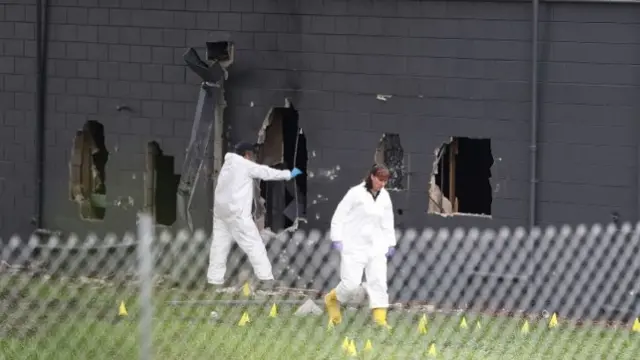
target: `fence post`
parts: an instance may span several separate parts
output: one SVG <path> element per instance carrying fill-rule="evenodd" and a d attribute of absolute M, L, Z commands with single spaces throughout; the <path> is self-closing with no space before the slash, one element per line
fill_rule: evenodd
<path fill-rule="evenodd" d="M 153 281 L 153 255 L 152 251 L 153 227 L 153 219 L 148 213 L 141 213 L 139 216 L 138 229 L 138 245 L 137 250 L 138 256 L 140 291 L 140 322 L 139 326 L 140 336 L 140 360 L 152 360 L 152 343 L 153 325 L 152 321 L 153 315 L 152 293 Z"/>

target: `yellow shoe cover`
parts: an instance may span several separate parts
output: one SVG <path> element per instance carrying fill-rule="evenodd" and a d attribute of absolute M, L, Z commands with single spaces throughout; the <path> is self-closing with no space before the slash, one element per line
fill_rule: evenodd
<path fill-rule="evenodd" d="M 388 325 L 386 317 L 387 313 L 387 309 L 385 308 L 375 308 L 372 310 L 373 318 L 374 322 L 379 326 L 383 327 L 387 329 L 391 329 L 392 328 Z"/>
<path fill-rule="evenodd" d="M 329 314 L 329 320 L 335 325 L 339 324 L 342 319 L 341 313 L 340 306 L 335 289 L 326 295 L 324 299 L 328 314 Z"/>

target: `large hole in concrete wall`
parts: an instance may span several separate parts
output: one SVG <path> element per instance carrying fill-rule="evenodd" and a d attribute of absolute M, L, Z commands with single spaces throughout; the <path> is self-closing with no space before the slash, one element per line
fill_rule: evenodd
<path fill-rule="evenodd" d="M 303 174 L 297 177 L 293 181 L 279 182 L 268 181 L 260 183 L 260 195 L 256 202 L 255 215 L 259 228 L 267 228 L 276 233 L 293 225 L 296 219 L 306 219 L 307 195 L 307 168 L 308 156 L 305 136 L 298 124 L 298 114 L 293 105 L 286 107 L 272 108 L 267 116 L 259 135 L 258 144 L 258 162 L 279 169 L 290 169 L 297 167 L 302 170 Z"/>
<path fill-rule="evenodd" d="M 161 225 L 170 226 L 176 221 L 176 213 L 177 199 L 175 195 L 177 190 L 180 179 L 180 175 L 174 174 L 174 157 L 165 155 L 157 142 L 153 141 L 147 144 L 146 163 L 144 182 L 145 189 L 144 196 L 144 208 L 147 213 L 153 214 L 156 223 Z"/>
<path fill-rule="evenodd" d="M 104 126 L 97 121 L 92 120 L 86 122 L 81 130 L 77 131 L 73 141 L 73 145 L 71 153 L 69 186 L 70 190 L 70 199 L 78 204 L 81 220 L 103 220 L 106 214 L 106 196 L 107 192 L 106 181 L 106 165 L 109 154 L 106 148 L 105 141 Z"/>
<path fill-rule="evenodd" d="M 442 214 L 473 214 L 491 216 L 492 192 L 490 180 L 491 176 L 491 167 L 494 161 L 491 150 L 491 144 L 490 139 L 475 139 L 464 137 L 454 137 L 451 141 L 442 145 L 437 151 L 429 189 L 429 213 Z"/>
<path fill-rule="evenodd" d="M 384 165 L 389 168 L 391 175 L 388 182 L 387 181 L 386 189 L 391 190 L 404 190 L 405 169 L 404 168 L 404 152 L 400 140 L 399 134 L 391 133 L 384 133 L 378 144 L 374 158 L 376 163 Z"/>

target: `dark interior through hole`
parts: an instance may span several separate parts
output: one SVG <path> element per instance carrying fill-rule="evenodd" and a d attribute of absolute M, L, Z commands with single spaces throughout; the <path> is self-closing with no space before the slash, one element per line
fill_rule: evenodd
<path fill-rule="evenodd" d="M 106 148 L 105 141 L 104 126 L 97 121 L 92 120 L 86 122 L 84 126 L 84 131 L 89 134 L 93 142 L 92 157 L 92 161 L 97 173 L 97 180 L 94 184 L 95 186 L 92 192 L 96 194 L 106 195 L 106 164 L 108 160 L 108 152 Z"/>
<path fill-rule="evenodd" d="M 457 141 L 458 151 L 455 157 L 455 195 L 458 200 L 458 213 L 491 215 L 492 191 L 490 180 L 491 176 L 491 167 L 494 161 L 491 150 L 491 144 L 490 139 L 475 139 L 463 137 L 453 139 Z M 440 188 L 444 196 L 452 202 L 455 200 L 450 198 L 450 158 L 449 154 L 452 148 L 451 143 L 442 146 L 439 155 L 438 172 L 435 176 L 436 185 Z"/>
<path fill-rule="evenodd" d="M 287 108 L 273 108 L 274 121 L 280 121 L 282 130 L 282 143 L 283 163 L 272 165 L 276 169 L 288 169 L 299 168 L 303 173 L 294 179 L 296 187 L 286 184 L 292 182 L 283 182 L 263 181 L 260 185 L 261 195 L 265 200 L 266 213 L 265 218 L 265 226 L 276 232 L 293 225 L 296 216 L 302 218 L 306 217 L 307 195 L 307 168 L 308 158 L 306 142 L 306 137 L 299 127 L 298 118 L 298 112 L 292 107 Z M 295 206 L 295 196 L 294 191 L 297 187 L 298 194 L 298 207 Z M 270 154 L 263 154 L 262 158 L 271 158 Z M 287 208 L 294 209 L 286 212 Z"/>
<path fill-rule="evenodd" d="M 174 163 L 176 159 L 172 156 L 166 155 L 156 141 L 153 141 L 148 144 L 153 150 L 155 179 L 154 200 L 154 205 L 155 221 L 159 224 L 169 226 L 173 224 L 177 219 L 177 199 L 176 194 L 180 180 L 180 175 L 175 174 Z"/>

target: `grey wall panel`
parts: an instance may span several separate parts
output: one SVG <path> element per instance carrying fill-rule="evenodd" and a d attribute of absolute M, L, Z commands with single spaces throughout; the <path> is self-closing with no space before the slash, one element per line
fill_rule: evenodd
<path fill-rule="evenodd" d="M 135 210 L 114 207 L 103 225 L 79 221 L 74 207 L 65 199 L 68 158 L 72 133 L 89 119 L 104 123 L 111 157 L 108 164 L 111 200 L 131 196 L 138 205 L 142 197 L 142 152 L 147 141 L 157 140 L 168 155 L 175 156 L 176 172 L 181 164 L 196 100 L 197 78 L 182 66 L 181 56 L 187 46 L 202 48 L 206 40 L 231 39 L 236 43 L 236 63 L 231 67 L 227 95 L 228 140 L 254 139 L 270 106 L 282 106 L 285 97 L 291 98 L 300 114 L 300 122 L 309 140 L 310 170 L 318 174 L 341 165 L 341 174 L 332 181 L 319 177 L 310 182 L 309 196 L 324 195 L 322 219 L 327 219 L 347 186 L 358 181 L 372 160 L 376 144 L 383 132 L 399 132 L 407 159 L 411 158 L 408 195 L 396 194 L 404 210 L 402 226 L 474 224 L 498 227 L 502 221 L 525 223 L 527 216 L 529 175 L 530 65 L 530 5 L 516 2 L 415 2 L 402 0 L 382 2 L 328 0 L 319 3 L 270 1 L 214 2 L 177 0 L 138 7 L 134 3 L 106 2 L 97 7 L 76 2 L 53 5 L 51 15 L 47 118 L 46 227 L 77 232 L 130 230 Z M 623 192 L 635 189 L 635 160 L 636 68 L 640 58 L 637 33 L 637 8 L 628 5 L 542 4 L 541 20 L 539 201 L 605 206 L 611 188 L 611 206 L 633 209 L 634 200 L 624 199 Z M 29 177 L 34 148 L 24 145 L 33 131 L 29 121 L 34 116 L 35 46 L 31 30 L 35 22 L 33 3 L 3 5 L 0 66 L 3 136 L 15 140 L 2 143 L 2 196 L 14 211 L 2 214 L 2 233 L 28 229 L 32 211 L 20 199 L 33 192 L 29 181 L 14 185 L 19 176 Z M 492 139 L 495 220 L 488 221 L 458 217 L 445 219 L 425 214 L 427 186 L 436 148 L 451 136 L 487 137 Z M 561 214 L 544 211 L 543 221 L 580 221 L 580 213 Z M 124 115 L 115 108 L 126 103 L 133 111 Z M 327 226 L 326 222 L 311 220 L 309 226 Z M 377 100 L 377 95 L 392 95 L 385 101 Z M 18 196 L 13 187 L 28 194 Z"/>

